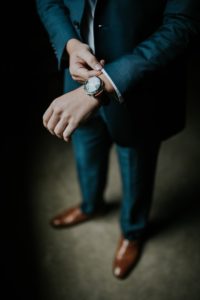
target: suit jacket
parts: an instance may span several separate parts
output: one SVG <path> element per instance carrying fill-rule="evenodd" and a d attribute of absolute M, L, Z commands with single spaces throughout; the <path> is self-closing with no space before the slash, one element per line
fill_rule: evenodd
<path fill-rule="evenodd" d="M 186 58 L 189 46 L 200 34 L 200 0 L 98 0 L 94 20 L 95 49 L 97 58 L 106 60 L 105 69 L 121 92 L 125 100 L 123 104 L 118 103 L 114 98 L 108 104 L 102 108 L 104 118 L 115 142 L 124 145 L 131 145 L 140 141 L 156 139 L 163 140 L 178 132 L 184 128 L 185 122 L 186 78 Z M 49 34 L 50 40 L 57 56 L 59 69 L 64 69 L 64 88 L 65 92 L 72 90 L 80 85 L 71 79 L 68 68 L 68 58 L 64 47 L 69 39 L 76 38 L 83 40 L 82 33 L 82 21 L 85 4 L 85 0 L 37 0 L 37 6 L 39 14 Z"/>

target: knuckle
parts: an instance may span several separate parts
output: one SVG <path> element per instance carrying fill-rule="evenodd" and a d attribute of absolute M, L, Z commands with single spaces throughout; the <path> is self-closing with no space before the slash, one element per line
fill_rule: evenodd
<path fill-rule="evenodd" d="M 77 68 L 74 68 L 72 72 L 70 73 L 72 77 L 72 78 L 76 79 L 76 77 L 77 77 L 79 72 Z"/>
<path fill-rule="evenodd" d="M 66 123 L 69 119 L 70 118 L 70 114 L 68 112 L 64 112 L 62 117 L 62 121 Z"/>
<path fill-rule="evenodd" d="M 75 82 L 77 78 L 76 77 L 76 76 L 72 75 L 72 78 Z"/>
<path fill-rule="evenodd" d="M 62 111 L 61 108 L 62 107 L 56 106 L 55 105 L 54 111 L 55 115 L 60 115 Z"/>
<path fill-rule="evenodd" d="M 58 103 L 58 98 L 56 98 L 56 100 L 55 98 L 51 104 L 52 109 L 54 110 Z"/>
<path fill-rule="evenodd" d="M 59 98 L 55 98 L 52 103 L 54 105 L 57 103 Z"/>
<path fill-rule="evenodd" d="M 88 51 L 89 49 L 90 51 L 90 48 L 88 44 L 84 43 L 82 45 L 83 49 Z"/>

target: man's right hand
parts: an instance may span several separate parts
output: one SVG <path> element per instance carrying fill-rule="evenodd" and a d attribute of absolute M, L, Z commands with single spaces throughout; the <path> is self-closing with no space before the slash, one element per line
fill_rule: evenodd
<path fill-rule="evenodd" d="M 104 65 L 104 60 L 98 61 L 95 56 L 91 53 L 91 49 L 90 48 L 87 44 L 83 43 L 76 39 L 70 39 L 67 44 L 66 47 L 66 51 L 68 52 L 69 56 L 69 70 L 71 75 L 73 79 L 74 80 L 80 83 L 82 83 L 86 81 L 89 77 L 95 76 L 99 76 L 101 73 L 102 66 Z"/>

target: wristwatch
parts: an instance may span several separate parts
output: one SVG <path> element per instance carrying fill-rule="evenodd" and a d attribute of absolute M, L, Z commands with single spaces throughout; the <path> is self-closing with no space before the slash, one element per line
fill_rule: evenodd
<path fill-rule="evenodd" d="M 86 93 L 87 94 L 91 96 L 96 97 L 103 93 L 104 89 L 104 83 L 102 79 L 96 76 L 92 76 L 94 77 L 90 77 L 87 81 L 86 80 L 83 86 Z"/>

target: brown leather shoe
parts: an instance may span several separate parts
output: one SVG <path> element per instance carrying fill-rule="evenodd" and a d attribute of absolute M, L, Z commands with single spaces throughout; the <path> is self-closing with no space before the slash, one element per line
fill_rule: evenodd
<path fill-rule="evenodd" d="M 128 276 L 128 275 L 133 268 L 136 264 L 139 258 L 141 251 L 141 242 L 137 240 L 130 240 L 126 239 L 122 236 L 119 241 L 113 263 L 113 275 L 119 279 L 123 279 Z"/>
<path fill-rule="evenodd" d="M 70 208 L 58 215 L 53 218 L 50 222 L 51 225 L 55 228 L 67 228 L 73 226 L 91 219 L 93 215 L 88 215 L 82 212 L 79 206 L 75 206 L 75 207 Z"/>

